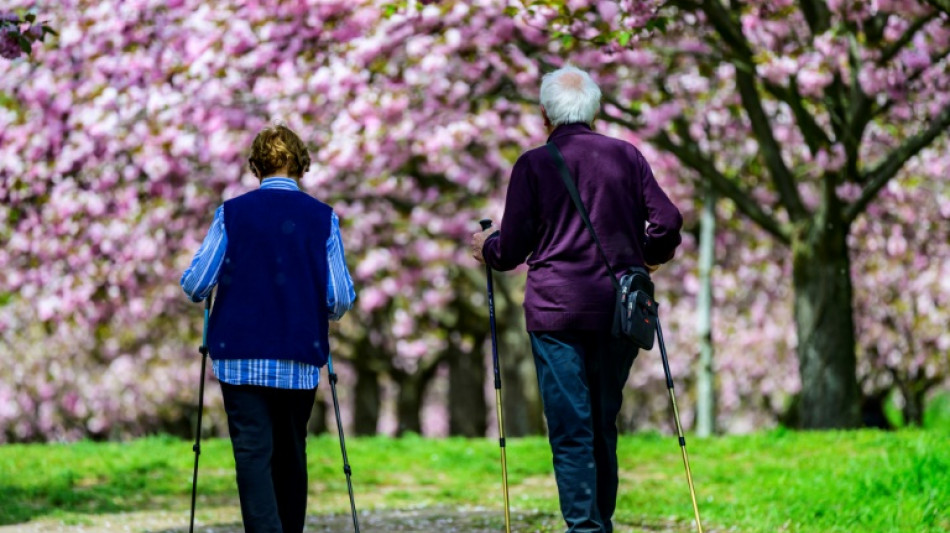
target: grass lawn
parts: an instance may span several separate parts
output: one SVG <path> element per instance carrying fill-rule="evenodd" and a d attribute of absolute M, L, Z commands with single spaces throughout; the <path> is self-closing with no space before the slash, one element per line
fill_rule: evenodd
<path fill-rule="evenodd" d="M 704 440 L 688 437 L 688 451 L 706 530 L 745 532 L 909 532 L 950 532 L 950 430 L 934 429 L 925 431 L 790 432 L 785 430 Z M 88 515 L 150 510 L 179 512 L 188 519 L 193 458 L 190 442 L 157 437 L 122 443 L 81 443 L 65 445 L 9 445 L 0 447 L 0 526 L 51 517 L 80 523 Z M 497 440 L 427 439 L 412 436 L 400 439 L 380 437 L 347 440 L 358 507 L 362 510 L 431 507 L 487 507 L 502 510 Z M 621 485 L 616 518 L 618 531 L 691 531 L 692 509 L 676 437 L 641 434 L 623 437 L 619 446 Z M 557 503 L 548 445 L 544 438 L 509 439 L 508 452 L 512 508 L 538 517 L 535 531 L 559 531 Z M 349 509 L 337 438 L 329 435 L 309 439 L 310 513 L 344 513 Z M 203 442 L 199 480 L 199 507 L 236 505 L 232 458 L 228 440 Z"/>

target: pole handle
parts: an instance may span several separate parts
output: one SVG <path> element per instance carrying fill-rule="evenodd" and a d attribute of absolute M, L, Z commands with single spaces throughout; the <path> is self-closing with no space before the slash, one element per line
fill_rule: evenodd
<path fill-rule="evenodd" d="M 482 230 L 486 230 L 490 228 L 492 224 L 492 220 L 487 218 L 486 218 L 479 221 Z"/>

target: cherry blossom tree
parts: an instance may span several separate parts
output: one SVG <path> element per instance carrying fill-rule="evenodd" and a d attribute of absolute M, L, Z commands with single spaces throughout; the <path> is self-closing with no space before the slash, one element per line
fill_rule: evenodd
<path fill-rule="evenodd" d="M 449 354 L 482 355 L 484 334 L 452 330 L 460 322 L 471 328 L 469 315 L 486 316 L 464 242 L 482 216 L 499 203 L 500 183 L 510 162 L 502 150 L 515 151 L 530 129 L 541 132 L 539 121 L 526 121 L 519 104 L 492 108 L 474 96 L 502 79 L 498 64 L 471 65 L 457 80 L 446 75 L 446 60 L 485 24 L 506 19 L 500 9 L 488 18 L 460 3 L 446 16 L 430 9 L 388 15 L 377 3 L 340 1 L 278 8 L 252 3 L 230 9 L 214 9 L 202 2 L 143 1 L 95 4 L 66 2 L 47 10 L 64 23 L 56 48 L 36 52 L 41 64 L 5 63 L 2 147 L 3 215 L 11 224 L 3 232 L 4 300 L 0 322 L 7 350 L 20 379 L 4 383 L 0 394 L 9 399 L 7 439 L 65 438 L 85 432 L 105 436 L 156 427 L 156 419 L 177 420 L 187 410 L 197 378 L 191 360 L 198 325 L 176 286 L 177 276 L 202 237 L 215 205 L 255 185 L 244 167 L 243 150 L 259 127 L 281 118 L 310 141 L 316 163 L 301 185 L 335 205 L 342 219 L 352 269 L 360 290 L 359 308 L 338 330 L 339 353 L 359 369 L 367 367 L 398 382 L 398 431 L 422 431 L 419 410 L 426 384 Z M 64 372 L 46 372 L 54 345 L 69 364 Z M 439 32 L 445 20 L 470 30 Z M 163 383 L 158 389 L 142 382 L 144 375 Z M 148 420 L 142 417 L 152 408 L 165 410 Z M 38 424 L 36 410 L 51 413 Z"/>
<path fill-rule="evenodd" d="M 332 64 L 317 52 L 334 38 L 326 30 L 348 14 L 348 3 L 328 4 L 319 9 L 291 5 L 277 13 L 258 3 L 224 11 L 199 2 L 64 2 L 38 6 L 61 31 L 55 45 L 32 50 L 36 62 L 18 60 L 2 63 L 0 122 L 0 204 L 3 275 L 0 320 L 4 358 L 11 363 L 0 387 L 4 439 L 17 440 L 117 436 L 159 430 L 182 432 L 193 407 L 198 378 L 195 360 L 200 314 L 183 300 L 176 281 L 210 222 L 210 213 L 221 200 L 247 190 L 254 183 L 244 168 L 243 150 L 259 127 L 278 117 L 284 119 L 313 139 L 321 138 L 312 123 L 330 116 L 319 97 L 280 100 L 283 73 L 305 64 L 308 90 L 297 77 L 297 95 L 317 94 L 327 87 Z M 212 387 L 211 406 L 221 403 Z M 35 7 L 24 2 L 13 9 Z"/>
<path fill-rule="evenodd" d="M 945 148 L 948 121 L 947 64 L 948 17 L 945 9 L 916 2 L 856 4 L 844 2 L 703 2 L 670 2 L 640 25 L 661 29 L 647 36 L 629 33 L 623 5 L 611 2 L 549 2 L 529 10 L 546 18 L 545 33 L 564 44 L 561 49 L 537 48 L 530 53 L 542 64 L 558 65 L 566 56 L 595 72 L 609 94 L 603 117 L 676 158 L 679 167 L 728 197 L 739 212 L 792 251 L 790 270 L 778 270 L 792 280 L 796 337 L 785 340 L 798 351 L 800 379 L 799 423 L 807 427 L 847 427 L 861 423 L 856 375 L 856 345 L 851 281 L 862 273 L 851 268 L 850 227 L 890 180 L 912 171 L 922 179 L 947 179 L 938 165 L 916 166 L 919 154 L 934 142 Z M 777 303 L 783 299 L 767 286 L 762 294 Z M 931 366 L 927 387 L 941 380 Z M 780 255 L 765 255 L 758 260 L 781 261 Z"/>
<path fill-rule="evenodd" d="M 0 378 L 0 440 L 107 438 L 161 431 L 188 434 L 197 391 L 200 309 L 184 300 L 176 283 L 220 202 L 257 186 L 245 165 L 245 150 L 259 127 L 283 119 L 309 142 L 314 162 L 302 188 L 334 205 L 342 220 L 347 255 L 359 292 L 357 306 L 333 332 L 349 419 L 359 431 L 481 434 L 494 425 L 486 405 L 487 314 L 483 272 L 468 256 L 466 241 L 485 215 L 499 221 L 509 169 L 520 152 L 545 140 L 535 98 L 541 73 L 568 60 L 591 70 L 609 97 L 597 127 L 639 145 L 687 219 L 687 234 L 676 261 L 658 274 L 674 374 L 689 389 L 697 348 L 692 335 L 696 297 L 697 181 L 711 182 L 728 201 L 720 201 L 714 320 L 721 427 L 734 432 L 774 423 L 801 389 L 807 426 L 853 424 L 852 411 L 828 419 L 827 410 L 857 400 L 855 363 L 866 394 L 897 387 L 911 397 L 948 375 L 941 319 L 950 290 L 945 284 L 946 214 L 946 139 L 936 127 L 946 118 L 946 13 L 915 2 L 831 3 L 815 12 L 787 3 L 665 5 L 627 1 L 522 2 L 515 0 L 416 2 L 324 0 L 307 3 L 214 5 L 196 0 L 66 1 L 49 3 L 15 0 L 9 9 L 44 13 L 60 35 L 25 59 L 0 60 L 0 293 L 0 354 L 8 371 Z M 524 273 L 495 276 L 509 432 L 514 435 L 542 429 L 520 304 Z M 624 425 L 666 427 L 668 407 L 656 354 L 644 353 L 634 368 Z M 835 289 L 823 312 L 835 320 L 802 333 L 818 286 Z M 832 362 L 836 372 L 815 380 L 814 361 Z M 217 390 L 210 386 L 210 408 L 221 409 Z M 876 292 L 879 283 L 893 283 L 895 293 Z M 911 264 L 920 277 L 902 276 Z"/>
<path fill-rule="evenodd" d="M 947 182 L 908 177 L 900 180 L 883 191 L 881 201 L 869 206 L 868 211 L 856 221 L 851 246 L 859 251 L 855 256 L 855 271 L 863 273 L 855 278 L 856 309 L 859 314 L 857 325 L 859 341 L 859 372 L 866 395 L 884 396 L 893 389 L 897 389 L 904 422 L 910 425 L 922 425 L 926 395 L 950 376 L 947 356 L 950 351 L 950 334 L 946 326 L 950 282 L 947 259 L 950 255 L 950 193 Z M 914 164 L 923 173 L 932 165 L 946 173 L 945 153 L 927 149 Z"/>
<path fill-rule="evenodd" d="M 729 2 L 706 0 L 670 2 L 669 26 L 646 46 L 622 51 L 612 70 L 620 80 L 638 79 L 637 83 L 618 83 L 605 112 L 610 120 L 642 132 L 660 148 L 671 153 L 700 180 L 710 183 L 745 216 L 791 250 L 797 349 L 801 379 L 801 423 L 806 427 L 851 427 L 860 423 L 853 293 L 854 265 L 848 239 L 858 218 L 878 197 L 881 190 L 936 141 L 946 146 L 946 131 L 950 121 L 950 99 L 947 55 L 950 50 L 950 25 L 947 14 L 920 2 Z M 919 178 L 939 180 L 947 177 L 918 166 Z"/>

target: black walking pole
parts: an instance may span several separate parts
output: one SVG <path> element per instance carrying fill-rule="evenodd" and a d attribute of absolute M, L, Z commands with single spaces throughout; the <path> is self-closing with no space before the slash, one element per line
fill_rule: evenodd
<path fill-rule="evenodd" d="M 664 369 L 668 390 L 672 405 L 678 437 L 692 501 L 696 522 L 697 529 L 699 533 L 703 533 L 693 482 L 686 449 L 686 441 L 683 432 L 673 389 L 674 387 L 670 369 L 665 345 L 659 319 L 657 315 L 656 320 L 657 339 L 659 344 L 662 362 Z"/>
<path fill-rule="evenodd" d="M 199 391 L 199 397 L 197 423 L 195 442 L 193 449 L 195 455 L 194 460 L 193 482 L 191 502 L 191 514 L 189 532 L 193 533 L 194 527 L 197 487 L 198 467 L 200 452 L 200 443 L 202 423 L 203 403 L 206 363 L 208 352 L 207 338 L 209 317 L 213 295 L 213 288 L 205 299 L 203 328 L 202 339 L 202 343 L 199 348 L 199 352 L 202 356 Z"/>
<path fill-rule="evenodd" d="M 507 470 L 505 434 L 504 430 L 500 374 L 497 345 L 495 310 L 494 304 L 492 272 L 490 266 L 485 265 L 487 280 L 487 295 L 488 299 L 494 381 L 496 405 L 496 416 L 498 424 L 499 440 L 501 459 L 505 512 L 505 525 L 507 533 L 511 533 L 509 496 Z M 492 223 L 490 219 L 484 219 L 479 222 L 483 231 L 490 228 Z"/>
<path fill-rule="evenodd" d="M 360 532 L 351 479 L 351 469 L 348 461 L 342 424 L 336 387 L 337 379 L 337 374 L 333 371 L 332 357 L 328 357 L 328 373 L 337 424 L 345 474 L 348 488 L 353 524 L 356 533 Z"/>

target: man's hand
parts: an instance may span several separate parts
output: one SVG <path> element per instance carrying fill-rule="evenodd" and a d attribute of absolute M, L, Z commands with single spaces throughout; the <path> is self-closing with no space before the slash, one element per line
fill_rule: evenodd
<path fill-rule="evenodd" d="M 471 250 L 473 258 L 481 264 L 484 264 L 484 259 L 482 251 L 485 241 L 493 234 L 498 231 L 498 228 L 493 225 L 487 229 L 477 233 L 473 234 L 471 244 Z"/>

